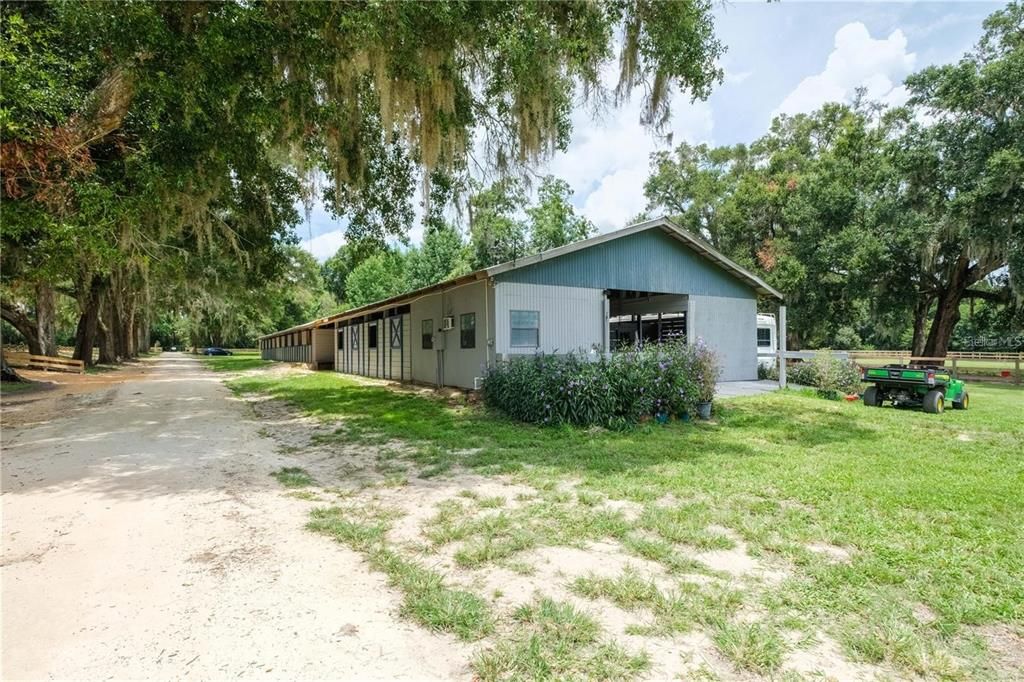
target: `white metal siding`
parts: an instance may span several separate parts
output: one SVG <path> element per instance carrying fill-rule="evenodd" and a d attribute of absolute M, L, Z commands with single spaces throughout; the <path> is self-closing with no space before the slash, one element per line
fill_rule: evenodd
<path fill-rule="evenodd" d="M 700 296 L 690 295 L 687 313 L 688 341 L 694 344 L 699 338 L 717 353 L 722 369 L 721 381 L 743 380 L 753 380 L 757 378 L 756 316 L 756 300 L 735 298 Z"/>
<path fill-rule="evenodd" d="M 442 385 L 473 388 L 474 378 L 481 376 L 488 361 L 488 340 L 494 337 L 488 333 L 493 327 L 493 322 L 488 323 L 494 316 L 492 296 L 485 279 L 421 298 L 411 303 L 412 375 L 415 381 L 434 384 L 438 381 L 438 366 L 439 360 L 443 365 Z M 466 313 L 476 313 L 476 339 L 475 348 L 463 350 L 460 346 L 460 315 Z M 434 349 L 422 349 L 421 334 L 421 324 L 426 318 L 433 321 Z M 442 318 L 446 316 L 454 317 L 455 328 L 446 332 L 441 331 Z"/>
<path fill-rule="evenodd" d="M 589 351 L 595 347 L 599 353 L 604 350 L 606 319 L 604 295 L 603 290 L 586 288 L 509 282 L 497 282 L 494 288 L 496 351 L 499 355 L 532 354 L 538 351 L 551 354 L 578 351 Z M 511 347 L 510 313 L 514 310 L 538 311 L 540 315 L 539 348 Z"/>
<path fill-rule="evenodd" d="M 412 346 L 414 340 L 410 333 L 411 316 L 407 313 L 402 315 L 364 322 L 343 327 L 339 330 L 344 334 L 344 349 L 337 350 L 337 339 L 333 338 L 336 357 L 336 371 L 398 381 L 409 381 L 412 377 Z M 401 345 L 396 348 L 391 348 L 391 325 L 393 320 L 399 320 L 401 325 Z M 378 325 L 377 348 L 368 348 L 369 330 L 370 325 Z M 358 349 L 352 344 L 353 336 L 358 337 Z"/>

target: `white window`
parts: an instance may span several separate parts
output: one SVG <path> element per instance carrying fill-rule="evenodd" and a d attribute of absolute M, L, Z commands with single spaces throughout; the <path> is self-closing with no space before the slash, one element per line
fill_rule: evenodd
<path fill-rule="evenodd" d="M 771 348 L 771 328 L 757 328 L 757 346 L 760 348 Z"/>
<path fill-rule="evenodd" d="M 511 347 L 528 347 L 535 348 L 539 347 L 539 311 L 533 311 L 511 310 L 510 315 L 511 327 L 510 343 Z"/>

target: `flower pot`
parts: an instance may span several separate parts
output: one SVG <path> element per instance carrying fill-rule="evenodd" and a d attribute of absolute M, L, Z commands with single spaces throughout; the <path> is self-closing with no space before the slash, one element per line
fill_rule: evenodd
<path fill-rule="evenodd" d="M 655 415 L 655 419 L 657 423 L 663 425 L 668 423 L 669 419 L 669 414 L 665 412 L 660 412 Z"/>
<path fill-rule="evenodd" d="M 700 419 L 705 420 L 709 420 L 711 417 L 712 404 L 709 400 L 708 402 L 701 402 L 697 403 L 697 413 Z"/>
<path fill-rule="evenodd" d="M 689 422 L 691 419 L 691 415 L 686 411 L 682 411 L 677 414 L 677 418 L 684 422 Z"/>

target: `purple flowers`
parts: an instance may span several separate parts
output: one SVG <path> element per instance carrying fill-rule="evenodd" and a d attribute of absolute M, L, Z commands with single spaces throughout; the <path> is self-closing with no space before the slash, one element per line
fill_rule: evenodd
<path fill-rule="evenodd" d="M 559 357 L 541 354 L 504 360 L 489 369 L 485 379 L 484 399 L 488 406 L 500 409 L 515 419 L 541 424 L 601 425 L 614 428 L 620 428 L 654 417 L 663 423 L 672 415 L 691 413 L 704 396 L 713 393 L 718 370 L 714 355 L 703 343 L 689 346 L 682 338 L 606 356 L 584 352 Z"/>

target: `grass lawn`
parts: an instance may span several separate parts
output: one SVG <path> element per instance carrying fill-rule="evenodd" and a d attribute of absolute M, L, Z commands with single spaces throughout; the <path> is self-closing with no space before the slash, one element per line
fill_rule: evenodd
<path fill-rule="evenodd" d="M 39 385 L 35 382 L 25 381 L 26 382 L 4 381 L 0 383 L 0 394 L 16 393 L 22 391 L 28 390 Z"/>
<path fill-rule="evenodd" d="M 259 350 L 235 350 L 231 356 L 200 356 L 206 366 L 215 371 L 221 372 L 249 370 L 270 365 L 272 361 L 262 360 Z"/>
<path fill-rule="evenodd" d="M 595 541 L 614 542 L 626 555 L 662 566 L 661 582 L 626 570 L 617 576 L 566 576 L 564 594 L 642 615 L 647 620 L 622 637 L 674 637 L 702 631 L 733 668 L 765 676 L 798 675 L 785 661 L 825 639 L 835 644 L 846 660 L 899 677 L 1000 679 L 1015 675 L 1024 628 L 1024 391 L 1006 386 L 971 384 L 972 409 L 940 415 L 827 401 L 790 391 L 718 402 L 712 423 L 646 425 L 628 432 L 526 426 L 486 412 L 321 372 L 290 377 L 244 376 L 228 382 L 236 392 L 270 394 L 338 426 L 315 441 L 321 446 L 401 442 L 419 480 L 466 472 L 513 481 L 534 491 L 509 501 L 467 493 L 442 502 L 421 525 L 420 547 L 403 549 L 387 536 L 401 514 L 374 501 L 346 501 L 314 510 L 311 526 L 364 553 L 370 566 L 387 574 L 407 598 L 406 614 L 418 623 L 474 641 L 500 631 L 500 643 L 484 647 L 473 664 L 481 679 L 629 678 L 650 669 L 642 652 L 624 650 L 569 605 L 540 596 L 509 611 L 484 603 L 450 576 L 424 567 L 448 551 L 456 569 L 468 575 L 497 568 L 529 575 L 531 551 Z M 740 575 L 714 560 L 730 554 L 766 569 Z M 250 357 L 207 358 L 214 369 L 234 369 Z"/>

